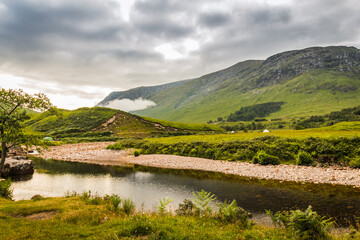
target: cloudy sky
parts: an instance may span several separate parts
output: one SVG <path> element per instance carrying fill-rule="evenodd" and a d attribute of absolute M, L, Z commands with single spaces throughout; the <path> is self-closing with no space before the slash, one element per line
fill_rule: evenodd
<path fill-rule="evenodd" d="M 48 95 L 54 104 L 59 107 L 71 109 L 84 106 L 93 106 L 112 91 L 126 90 L 133 87 L 154 85 L 191 78 L 224 68 L 243 60 L 252 59 L 263 59 L 278 52 L 314 46 L 341 45 L 360 47 L 360 2 L 356 0 L 176 0 L 0 0 L 0 86 L 4 88 L 21 88 L 30 93 L 42 92 Z"/>

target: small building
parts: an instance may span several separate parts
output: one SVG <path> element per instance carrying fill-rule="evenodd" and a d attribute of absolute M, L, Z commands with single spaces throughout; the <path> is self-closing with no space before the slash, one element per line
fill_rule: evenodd
<path fill-rule="evenodd" d="M 266 129 L 262 132 L 266 133 L 270 132 L 270 131 Z"/>

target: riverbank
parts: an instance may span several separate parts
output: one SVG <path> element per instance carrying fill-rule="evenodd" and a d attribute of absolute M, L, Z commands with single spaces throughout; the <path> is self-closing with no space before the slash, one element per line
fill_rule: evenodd
<path fill-rule="evenodd" d="M 193 240 L 230 239 L 292 239 L 296 237 L 292 231 L 272 225 L 266 225 L 239 220 L 229 221 L 214 211 L 213 215 L 202 217 L 188 214 L 183 216 L 173 214 L 161 214 L 157 212 L 138 212 L 126 211 L 122 205 L 114 209 L 114 203 L 102 197 L 83 194 L 79 196 L 56 198 L 43 198 L 39 195 L 31 200 L 13 201 L 0 198 L 0 239 L 5 240 L 28 239 L 110 239 L 189 239 Z M 359 232 L 351 233 L 347 230 L 332 228 L 329 235 L 329 239 L 357 239 Z"/>
<path fill-rule="evenodd" d="M 177 156 L 173 155 L 161 155 L 157 154 L 149 155 L 141 155 L 135 158 L 132 154 L 132 150 L 108 150 L 104 149 L 111 143 L 88 143 L 72 144 L 50 147 L 50 151 L 46 151 L 37 156 L 42 158 L 86 163 L 118 166 L 131 165 L 135 164 L 155 167 L 179 169 L 189 169 L 218 172 L 248 177 L 286 181 L 292 181 L 349 185 L 360 187 L 360 170 L 356 169 L 335 167 L 318 167 L 287 165 L 282 164 L 275 166 L 265 166 L 243 162 L 235 162 L 205 159 L 201 158 Z"/>

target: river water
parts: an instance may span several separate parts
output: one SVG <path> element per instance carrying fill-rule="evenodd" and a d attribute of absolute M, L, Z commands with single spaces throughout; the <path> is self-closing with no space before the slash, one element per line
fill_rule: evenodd
<path fill-rule="evenodd" d="M 15 181 L 13 185 L 14 200 L 29 199 L 36 194 L 48 197 L 65 196 L 66 193 L 76 192 L 81 193 L 89 191 L 93 194 L 102 196 L 106 194 L 117 194 L 122 197 L 130 197 L 135 203 L 138 209 L 147 209 L 154 210 L 158 204 L 160 199 L 164 197 L 170 197 L 174 199 L 170 206 L 174 209 L 186 198 L 193 199 L 193 193 L 202 189 L 214 193 L 220 201 L 236 199 L 240 206 L 253 213 L 265 213 L 266 208 L 274 211 L 294 209 L 298 208 L 305 209 L 310 205 L 320 214 L 332 217 L 343 224 L 347 222 L 355 216 L 360 216 L 360 188 L 323 184 L 306 184 L 290 182 L 269 181 L 232 176 L 216 173 L 187 170 L 174 170 L 153 168 L 137 166 L 127 167 L 114 167 L 50 160 L 35 160 L 36 169 L 34 175 L 26 179 Z"/>

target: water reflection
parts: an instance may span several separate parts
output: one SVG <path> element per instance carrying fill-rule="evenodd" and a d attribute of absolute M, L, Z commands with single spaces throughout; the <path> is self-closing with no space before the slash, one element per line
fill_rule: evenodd
<path fill-rule="evenodd" d="M 355 215 L 360 216 L 360 190 L 357 188 L 319 184 L 282 183 L 281 182 L 260 180 L 238 177 L 230 177 L 223 174 L 195 171 L 161 169 L 145 167 L 115 167 L 47 160 L 35 160 L 36 171 L 31 179 L 18 181 L 13 184 L 15 200 L 28 199 L 37 193 L 46 196 L 64 196 L 66 192 L 71 192 L 75 191 L 79 193 L 90 191 L 99 195 L 114 194 L 133 199 L 138 207 L 142 205 L 147 209 L 153 209 L 162 197 L 174 197 L 172 207 L 174 208 L 186 198 L 193 198 L 192 192 L 204 189 L 216 194 L 220 201 L 227 199 L 236 199 L 240 206 L 254 213 L 263 213 L 266 208 L 274 211 L 297 208 L 305 209 L 310 205 L 321 214 L 331 216 L 337 219 L 351 218 Z"/>

